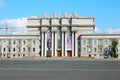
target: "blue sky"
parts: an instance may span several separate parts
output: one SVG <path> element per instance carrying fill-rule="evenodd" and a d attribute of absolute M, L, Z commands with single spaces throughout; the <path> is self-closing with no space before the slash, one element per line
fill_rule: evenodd
<path fill-rule="evenodd" d="M 95 32 L 98 33 L 120 33 L 120 0 L 0 0 L 0 27 L 5 27 L 6 24 L 11 25 L 13 24 L 15 26 L 24 26 L 26 24 L 26 18 L 32 16 L 41 16 L 44 12 L 48 14 L 49 18 L 55 11 L 57 13 L 59 17 L 61 16 L 63 12 L 66 12 L 70 17 L 73 11 L 74 13 L 74 11 L 80 16 L 94 16 L 95 18 L 95 22 L 96 28 Z M 25 29 L 12 29 L 14 30 L 9 30 L 9 32 L 15 32 L 15 31 L 19 32 L 19 30 L 25 32 Z M 21 22 L 24 21 L 25 21 L 25 22 Z"/>

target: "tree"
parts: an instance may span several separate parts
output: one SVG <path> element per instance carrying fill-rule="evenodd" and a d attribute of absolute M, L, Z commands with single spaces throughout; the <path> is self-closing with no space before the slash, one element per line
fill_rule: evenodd
<path fill-rule="evenodd" d="M 0 56 L 1 58 L 2 54 L 0 51 Z"/>
<path fill-rule="evenodd" d="M 114 58 L 117 58 L 118 56 L 117 52 L 116 54 L 116 49 L 118 44 L 118 40 L 114 39 L 113 38 L 111 42 L 113 43 L 111 43 L 110 56 Z"/>

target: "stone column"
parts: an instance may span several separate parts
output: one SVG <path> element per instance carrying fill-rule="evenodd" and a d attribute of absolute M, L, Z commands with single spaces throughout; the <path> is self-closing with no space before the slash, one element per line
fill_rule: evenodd
<path fill-rule="evenodd" d="M 78 57 L 78 48 L 77 37 L 77 32 L 75 32 L 75 57 Z"/>
<path fill-rule="evenodd" d="M 41 44 L 41 57 L 45 56 L 44 55 L 44 32 L 41 32 L 42 36 L 42 37 L 41 41 L 42 39 Z"/>
<path fill-rule="evenodd" d="M 54 55 L 54 32 L 52 32 L 52 58 Z"/>
<path fill-rule="evenodd" d="M 57 56 L 57 44 L 58 46 L 57 41 L 57 32 L 55 32 L 55 38 L 54 36 L 55 40 L 54 43 L 55 41 L 55 48 L 54 46 L 55 50 L 54 48 L 55 52 L 54 50 L 55 56 L 56 58 Z"/>
<path fill-rule="evenodd" d="M 45 39 L 44 37 L 45 41 L 44 39 L 45 43 L 44 45 L 45 49 L 44 47 L 45 57 L 47 56 L 47 32 L 45 32 Z"/>
<path fill-rule="evenodd" d="M 72 57 L 75 56 L 74 54 L 75 52 L 74 48 L 75 50 L 74 38 L 74 32 L 72 32 Z"/>
<path fill-rule="evenodd" d="M 67 56 L 67 32 L 65 32 L 65 56 Z"/>
<path fill-rule="evenodd" d="M 65 48 L 64 43 L 64 32 L 62 32 L 62 58 L 64 55 L 64 46 Z"/>

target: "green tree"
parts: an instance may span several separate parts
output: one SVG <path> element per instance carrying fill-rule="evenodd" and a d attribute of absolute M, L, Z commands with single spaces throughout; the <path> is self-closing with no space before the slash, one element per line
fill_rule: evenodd
<path fill-rule="evenodd" d="M 2 54 L 0 51 L 0 56 L 1 58 Z"/>
<path fill-rule="evenodd" d="M 117 52 L 116 54 L 116 49 L 118 44 L 118 40 L 114 39 L 113 38 L 111 42 L 113 43 L 111 43 L 110 56 L 114 58 L 117 58 L 118 56 Z"/>

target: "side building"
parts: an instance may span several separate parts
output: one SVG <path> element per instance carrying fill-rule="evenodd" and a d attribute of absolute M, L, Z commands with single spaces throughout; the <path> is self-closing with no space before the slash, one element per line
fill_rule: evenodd
<path fill-rule="evenodd" d="M 39 51 L 40 53 L 39 44 L 39 36 L 37 35 L 0 35 L 0 56 L 3 58 L 26 58 L 39 57 Z"/>
<path fill-rule="evenodd" d="M 118 58 L 120 58 L 120 34 L 84 34 L 86 35 L 82 35 L 80 36 L 80 40 L 79 44 L 81 44 L 80 48 L 81 52 L 80 50 L 81 56 L 82 57 L 87 57 L 102 58 L 109 58 L 110 56 L 109 52 L 112 46 L 111 41 L 112 43 L 113 38 L 114 39 L 118 40 L 118 44 L 116 50 L 117 55 L 118 53 Z"/>

